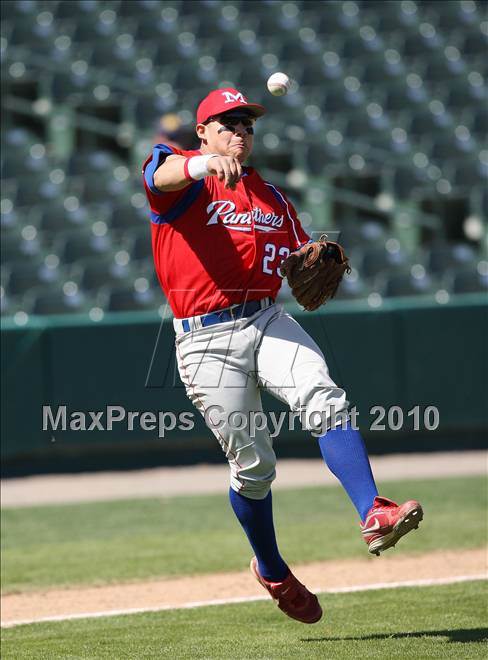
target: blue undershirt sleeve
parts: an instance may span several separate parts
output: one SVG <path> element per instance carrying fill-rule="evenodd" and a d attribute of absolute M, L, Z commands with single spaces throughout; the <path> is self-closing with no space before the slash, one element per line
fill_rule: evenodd
<path fill-rule="evenodd" d="M 165 194 L 154 185 L 154 174 L 158 168 L 163 164 L 168 156 L 174 152 L 172 148 L 163 144 L 158 144 L 154 146 L 153 151 L 152 160 L 147 165 L 144 172 L 144 177 L 147 185 L 151 192 L 158 195 Z"/>

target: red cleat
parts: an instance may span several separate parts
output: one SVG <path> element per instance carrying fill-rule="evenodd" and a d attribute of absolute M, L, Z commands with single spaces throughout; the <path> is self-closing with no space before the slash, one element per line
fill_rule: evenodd
<path fill-rule="evenodd" d="M 383 551 L 396 545 L 399 539 L 413 529 L 416 529 L 423 518 L 423 511 L 419 502 L 410 500 L 399 506 L 390 499 L 377 496 L 363 523 L 360 523 L 361 532 L 365 541 L 368 545 L 369 552 L 378 556 Z"/>
<path fill-rule="evenodd" d="M 256 557 L 252 557 L 250 567 L 251 571 L 257 580 L 270 594 L 272 598 L 276 601 L 278 606 L 287 616 L 304 623 L 310 624 L 318 622 L 322 616 L 322 610 L 317 597 L 313 594 L 302 584 L 297 579 L 290 571 L 284 581 L 280 582 L 272 582 L 268 581 L 260 575 Z"/>

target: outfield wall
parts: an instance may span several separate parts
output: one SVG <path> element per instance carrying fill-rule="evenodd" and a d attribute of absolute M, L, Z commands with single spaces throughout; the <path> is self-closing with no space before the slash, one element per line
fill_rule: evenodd
<path fill-rule="evenodd" d="M 99 323 L 76 317 L 32 318 L 24 328 L 7 321 L 2 325 L 2 454 L 4 471 L 25 463 L 30 471 L 60 470 L 67 460 L 73 468 L 127 467 L 153 461 L 160 464 L 219 458 L 220 448 L 188 401 L 175 369 L 172 323 L 154 313 L 134 314 L 107 314 Z M 454 298 L 445 306 L 415 299 L 394 300 L 374 310 L 363 303 L 333 302 L 319 313 L 295 315 L 324 351 L 334 379 L 348 391 L 349 397 L 359 412 L 359 420 L 371 452 L 447 449 L 483 446 L 488 427 L 487 384 L 488 348 L 488 307 L 483 296 L 471 295 Z M 131 411 L 193 412 L 195 424 L 193 431 L 168 431 L 162 439 L 155 431 L 127 430 L 126 425 L 116 424 L 112 431 L 42 431 L 42 405 L 49 405 L 53 411 L 65 404 L 70 411 L 104 411 L 107 405 L 121 406 Z M 283 431 L 274 442 L 278 455 L 316 455 L 316 442 L 308 433 Z M 401 430 L 388 431 L 388 418 L 383 419 L 385 431 L 368 429 L 379 413 L 369 414 L 374 405 L 385 407 L 398 406 L 405 416 Z M 439 428 L 434 431 L 424 431 L 423 411 L 427 405 L 439 409 Z M 266 394 L 264 400 L 265 410 L 284 411 L 284 407 Z M 413 431 L 413 416 L 407 412 L 418 404 L 422 429 Z M 391 420 L 398 424 L 398 410 Z"/>

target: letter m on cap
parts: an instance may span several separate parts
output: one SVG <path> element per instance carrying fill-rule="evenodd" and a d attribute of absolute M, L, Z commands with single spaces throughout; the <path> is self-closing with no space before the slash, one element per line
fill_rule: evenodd
<path fill-rule="evenodd" d="M 225 98 L 225 104 L 235 102 L 247 103 L 243 95 L 239 92 L 236 94 L 226 91 L 225 91 L 221 93 Z"/>

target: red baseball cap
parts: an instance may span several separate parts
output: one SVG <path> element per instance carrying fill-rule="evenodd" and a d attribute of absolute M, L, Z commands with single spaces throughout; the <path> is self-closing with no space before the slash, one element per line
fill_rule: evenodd
<path fill-rule="evenodd" d="M 197 110 L 197 124 L 203 123 L 211 117 L 237 108 L 246 110 L 251 114 L 256 117 L 262 116 L 267 111 L 263 106 L 249 103 L 247 99 L 242 93 L 235 89 L 231 88 L 223 88 L 214 90 L 207 95 L 200 103 Z"/>

